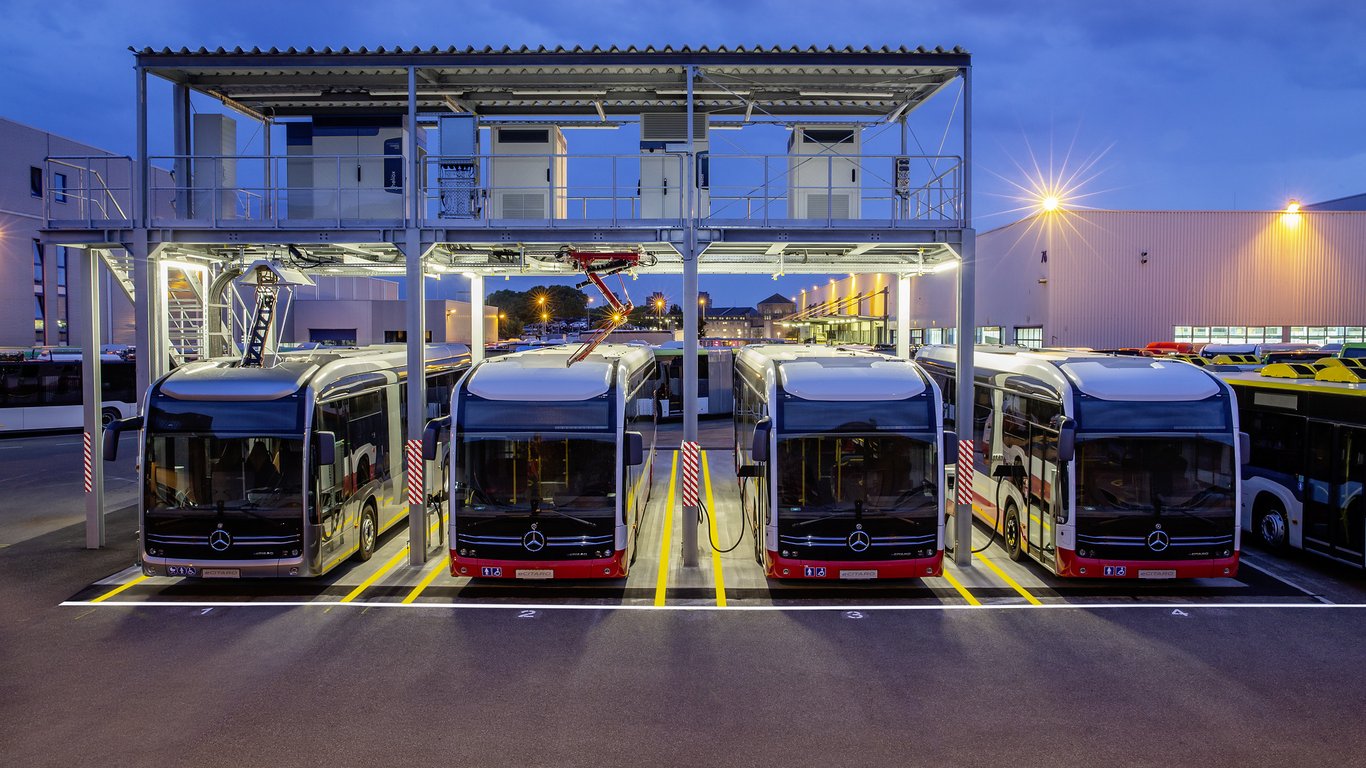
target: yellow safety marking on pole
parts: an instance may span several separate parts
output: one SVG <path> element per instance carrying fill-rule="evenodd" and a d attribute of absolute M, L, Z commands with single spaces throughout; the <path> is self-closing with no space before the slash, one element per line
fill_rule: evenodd
<path fill-rule="evenodd" d="M 714 502 L 707 455 L 707 451 L 700 451 L 702 464 L 704 485 L 707 505 L 707 517 L 709 524 L 709 537 L 708 546 L 711 550 L 712 566 L 715 588 L 716 606 L 725 608 L 727 604 L 722 566 L 721 555 L 715 548 L 713 544 L 717 541 L 717 508 Z"/>
<path fill-rule="evenodd" d="M 654 606 L 664 606 L 670 562 L 670 546 L 672 523 L 672 516 L 674 504 L 677 474 L 678 452 L 674 452 L 670 472 L 670 478 L 666 501 L 662 532 L 662 537 L 654 601 Z"/>
<path fill-rule="evenodd" d="M 113 597 L 138 584 L 150 578 L 146 574 L 137 576 L 137 577 L 121 585 L 90 601 L 92 604 L 102 602 Z"/>
<path fill-rule="evenodd" d="M 989 559 L 979 553 L 976 557 L 999 577 L 1032 605 L 1043 605 L 1040 601 Z"/>
<path fill-rule="evenodd" d="M 381 578 L 396 566 L 400 559 L 407 556 L 409 549 L 406 544 L 402 549 L 379 569 L 339 601 L 343 603 L 350 603 L 366 589 Z"/>
<path fill-rule="evenodd" d="M 948 582 L 970 605 L 977 606 L 981 606 L 980 601 L 976 598 L 950 573 L 947 567 L 945 567 L 942 575 Z"/>
<path fill-rule="evenodd" d="M 430 571 L 410 592 L 401 602 L 405 604 L 413 603 L 424 590 L 444 571 L 449 571 L 450 561 L 449 554 L 439 559 L 437 563 Z"/>

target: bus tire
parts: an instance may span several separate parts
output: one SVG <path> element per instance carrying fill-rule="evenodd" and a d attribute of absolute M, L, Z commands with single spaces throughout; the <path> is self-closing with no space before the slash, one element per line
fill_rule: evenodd
<path fill-rule="evenodd" d="M 367 501 L 363 509 L 359 525 L 359 537 L 357 558 L 361 563 L 370 560 L 374 553 L 377 545 L 378 532 L 377 513 L 372 501 Z"/>
<path fill-rule="evenodd" d="M 1288 549 L 1289 520 L 1283 505 L 1280 500 L 1268 494 L 1259 499 L 1255 507 L 1254 530 L 1257 535 L 1257 540 L 1268 550 L 1279 553 Z"/>
<path fill-rule="evenodd" d="M 1019 562 L 1025 558 L 1025 549 L 1017 509 L 1014 502 L 1010 500 L 1007 504 L 1004 526 L 1004 539 L 1008 555 L 1012 561 Z"/>
<path fill-rule="evenodd" d="M 114 408 L 103 408 L 101 414 L 101 427 L 107 427 L 113 422 L 120 419 L 121 415 L 120 411 Z"/>

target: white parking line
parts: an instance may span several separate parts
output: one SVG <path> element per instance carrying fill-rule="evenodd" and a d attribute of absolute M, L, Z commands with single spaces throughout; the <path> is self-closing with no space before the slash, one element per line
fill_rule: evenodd
<path fill-rule="evenodd" d="M 1261 564 L 1248 558 L 1244 552 L 1240 556 L 1240 564 L 1248 566 L 1261 573 L 1285 584 L 1325 604 L 1333 604 L 1332 601 L 1313 591 L 1273 571 L 1269 565 Z"/>
<path fill-rule="evenodd" d="M 123 607 L 194 608 L 217 607 L 260 608 L 339 606 L 367 608 L 505 610 L 584 611 L 712 611 L 723 613 L 754 612 L 880 612 L 1016 610 L 1070 610 L 1077 611 L 1145 609 L 1195 611 L 1206 609 L 1366 609 L 1366 604 L 1302 603 L 1124 603 L 1102 604 L 1046 603 L 1035 605 L 1026 603 L 969 605 L 965 604 L 869 605 L 858 604 L 807 606 L 731 605 L 723 608 L 715 605 L 653 605 L 649 604 L 603 605 L 584 604 L 387 602 L 295 601 L 107 601 L 100 603 L 85 601 L 65 601 L 59 605 L 66 607 Z"/>

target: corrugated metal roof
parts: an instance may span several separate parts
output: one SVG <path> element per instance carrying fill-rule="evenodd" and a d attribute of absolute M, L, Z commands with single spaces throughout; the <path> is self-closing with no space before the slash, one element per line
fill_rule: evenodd
<path fill-rule="evenodd" d="M 254 47 L 246 49 L 239 46 L 229 49 L 221 46 L 211 50 L 205 47 L 194 49 L 188 47 L 155 49 L 149 46 L 140 49 L 130 46 L 129 50 L 140 56 L 310 55 L 338 56 L 401 55 L 484 55 L 495 54 L 511 56 L 557 54 L 577 55 L 590 54 L 811 54 L 868 54 L 872 55 L 915 54 L 967 55 L 967 51 L 960 46 L 926 48 L 851 46 L 743 46 L 652 46 L 559 46 L 515 47 L 506 46 L 427 47 L 344 47 L 267 48 Z"/>

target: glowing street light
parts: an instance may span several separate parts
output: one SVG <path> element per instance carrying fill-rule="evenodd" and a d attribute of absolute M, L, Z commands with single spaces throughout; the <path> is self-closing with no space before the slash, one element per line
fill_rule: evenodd
<path fill-rule="evenodd" d="M 1058 210 L 1061 204 L 1060 199 L 1055 195 L 1046 195 L 1040 202 L 1040 206 L 1044 212 L 1053 212 Z"/>
<path fill-rule="evenodd" d="M 1301 217 L 1301 203 L 1297 200 L 1291 199 L 1288 203 L 1283 213 L 1280 218 L 1282 225 L 1288 228 L 1294 228 L 1299 225 Z"/>

